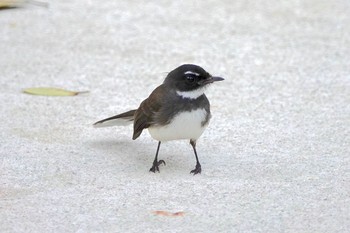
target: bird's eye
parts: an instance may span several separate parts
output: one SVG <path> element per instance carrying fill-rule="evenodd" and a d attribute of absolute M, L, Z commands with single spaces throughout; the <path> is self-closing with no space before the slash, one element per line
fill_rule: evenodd
<path fill-rule="evenodd" d="M 191 83 L 194 82 L 195 79 L 196 78 L 190 75 L 187 75 L 186 78 L 187 81 Z"/>

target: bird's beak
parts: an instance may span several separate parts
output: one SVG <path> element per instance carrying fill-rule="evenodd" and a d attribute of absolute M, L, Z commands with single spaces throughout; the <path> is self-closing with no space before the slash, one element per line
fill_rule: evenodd
<path fill-rule="evenodd" d="M 223 81 L 224 79 L 225 78 L 214 76 L 212 76 L 204 80 L 202 80 L 198 83 L 201 85 L 205 85 L 215 82 L 219 81 Z"/>
<path fill-rule="evenodd" d="M 221 81 L 225 80 L 223 79 L 225 78 L 214 76 L 211 77 L 212 81 L 212 82 Z"/>

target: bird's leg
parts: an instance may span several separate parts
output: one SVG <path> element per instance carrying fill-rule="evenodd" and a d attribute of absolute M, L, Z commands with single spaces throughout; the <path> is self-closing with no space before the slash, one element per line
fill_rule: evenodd
<path fill-rule="evenodd" d="M 194 176 L 195 175 L 199 173 L 201 173 L 201 165 L 199 161 L 196 149 L 196 141 L 192 140 L 190 140 L 190 144 L 192 145 L 196 159 L 196 165 L 195 169 L 190 172 L 191 174 L 192 172 Z"/>
<path fill-rule="evenodd" d="M 153 166 L 150 169 L 150 171 L 155 173 L 156 171 L 159 172 L 159 165 L 162 164 L 166 165 L 165 161 L 163 160 L 159 160 L 158 162 L 158 155 L 161 143 L 161 141 L 159 141 L 156 153 L 155 158 L 153 162 Z"/>

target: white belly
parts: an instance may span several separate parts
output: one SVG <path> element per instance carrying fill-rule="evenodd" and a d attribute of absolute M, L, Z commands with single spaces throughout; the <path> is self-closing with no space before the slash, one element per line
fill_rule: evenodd
<path fill-rule="evenodd" d="M 202 122 L 206 120 L 207 112 L 203 109 L 199 109 L 189 112 L 182 112 L 176 115 L 172 121 L 168 125 L 164 126 L 154 126 L 148 128 L 149 132 L 154 139 L 160 141 L 168 141 L 173 140 L 188 139 L 197 140 L 201 135 L 205 129 L 207 125 L 202 126 Z"/>

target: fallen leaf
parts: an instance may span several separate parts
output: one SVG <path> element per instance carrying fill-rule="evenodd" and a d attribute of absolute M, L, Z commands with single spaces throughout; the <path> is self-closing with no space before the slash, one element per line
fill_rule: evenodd
<path fill-rule="evenodd" d="M 19 7 L 23 6 L 27 4 L 29 4 L 44 7 L 48 7 L 48 3 L 47 2 L 43 2 L 34 0 L 0 0 L 0 9 L 16 8 Z"/>
<path fill-rule="evenodd" d="M 0 0 L 0 9 L 15 8 L 20 6 L 21 4 L 21 2 L 14 0 Z M 22 3 L 23 5 L 23 2 Z"/>
<path fill-rule="evenodd" d="M 176 212 L 174 213 L 166 211 L 154 211 L 152 212 L 156 215 L 164 216 L 173 217 L 184 216 L 185 213 L 181 211 L 182 212 Z"/>
<path fill-rule="evenodd" d="M 82 93 L 86 93 L 88 91 L 81 92 L 71 91 L 58 88 L 44 87 L 39 87 L 35 88 L 27 88 L 23 90 L 24 93 L 33 95 L 50 96 L 74 96 Z"/>
<path fill-rule="evenodd" d="M 174 215 L 172 216 L 184 216 L 185 213 L 183 212 L 177 212 L 172 214 Z"/>

